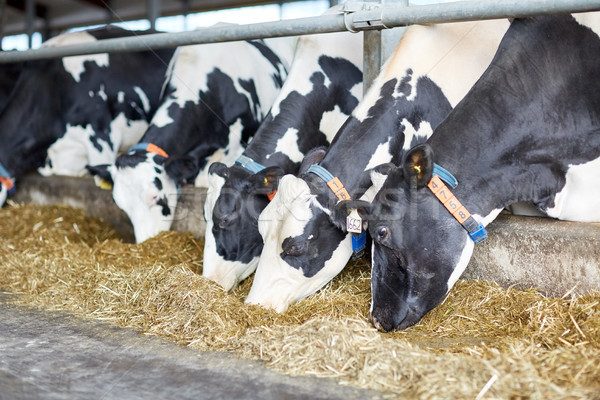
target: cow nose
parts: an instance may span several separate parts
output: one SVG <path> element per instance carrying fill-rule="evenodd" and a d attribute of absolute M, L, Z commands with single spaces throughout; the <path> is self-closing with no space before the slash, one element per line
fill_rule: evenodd
<path fill-rule="evenodd" d="M 381 332 L 386 332 L 382 325 L 381 324 L 376 317 L 373 316 L 372 312 L 370 312 L 369 315 L 369 320 L 376 329 Z"/>

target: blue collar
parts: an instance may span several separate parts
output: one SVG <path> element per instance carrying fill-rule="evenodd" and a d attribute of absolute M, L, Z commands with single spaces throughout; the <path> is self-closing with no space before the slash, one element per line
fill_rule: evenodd
<path fill-rule="evenodd" d="M 340 200 L 345 199 L 345 197 L 339 194 L 343 192 L 347 196 L 347 200 L 352 200 L 341 182 L 326 169 L 318 164 L 313 164 L 308 168 L 307 173 L 312 173 L 318 176 L 328 184 L 328 186 Z M 353 249 L 352 260 L 356 259 L 362 256 L 366 247 L 366 231 L 362 229 L 361 233 L 352 233 L 352 251 Z M 339 186 L 332 186 L 330 182 L 337 180 Z"/>
<path fill-rule="evenodd" d="M 6 168 L 0 162 L 0 184 L 4 184 L 4 185 L 7 189 L 7 193 L 9 194 L 13 194 L 15 190 L 15 186 L 14 181 L 11 177 L 10 174 Z"/>
<path fill-rule="evenodd" d="M 442 181 L 454 188 L 457 186 L 458 182 L 452 174 L 437 164 L 434 164 L 432 178 L 428 185 L 429 189 L 433 192 L 436 197 L 468 233 L 472 240 L 476 243 L 483 241 L 487 236 L 487 232 L 485 228 L 481 223 L 476 221 L 470 213 L 466 209 L 446 187 Z"/>
<path fill-rule="evenodd" d="M 10 178 L 10 175 L 6 168 L 4 167 L 2 163 L 0 163 L 0 176 L 4 177 L 5 178 Z"/>
<path fill-rule="evenodd" d="M 129 149 L 129 152 L 134 151 L 145 151 L 147 152 L 154 153 L 163 157 L 168 158 L 168 155 L 163 149 L 152 143 L 142 142 L 140 142 L 133 146 Z"/>
<path fill-rule="evenodd" d="M 255 174 L 265 169 L 266 167 L 261 164 L 256 162 L 252 159 L 249 157 L 242 155 L 240 155 L 236 160 L 235 162 L 244 168 Z"/>
<path fill-rule="evenodd" d="M 442 180 L 448 184 L 453 188 L 457 188 L 458 182 L 456 178 L 448 171 L 439 165 L 434 163 L 433 168 L 433 175 L 438 175 Z"/>
<path fill-rule="evenodd" d="M 327 183 L 335 178 L 329 171 L 318 164 L 312 164 L 307 171 L 307 173 L 312 173 L 318 176 L 322 179 Z"/>

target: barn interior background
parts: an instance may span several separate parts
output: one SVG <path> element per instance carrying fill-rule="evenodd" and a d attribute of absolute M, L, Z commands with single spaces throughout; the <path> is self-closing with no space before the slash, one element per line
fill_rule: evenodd
<path fill-rule="evenodd" d="M 587 291 L 597 289 L 600 282 L 561 281 L 560 289 L 549 277 L 548 267 L 563 268 L 560 259 L 579 259 L 580 251 L 551 246 L 574 234 L 596 241 L 596 251 L 588 256 L 597 263 L 600 235 L 597 225 L 581 229 L 559 224 L 549 231 L 542 220 L 530 226 L 529 221 L 507 216 L 490 229 L 499 238 L 478 248 L 469 276 L 490 279 L 504 286 L 538 287 L 522 291 L 486 282 L 462 282 L 445 303 L 411 331 L 382 335 L 367 325 L 369 278 L 366 264 L 356 263 L 318 295 L 282 316 L 260 310 L 245 311 L 243 300 L 250 286 L 249 281 L 230 295 L 198 277 L 201 242 L 198 233 L 203 232 L 201 210 L 195 210 L 204 195 L 188 188 L 178 212 L 188 218 L 176 218 L 175 230 L 194 234 L 168 233 L 140 246 L 124 243 L 120 237 L 131 235 L 126 218 L 113 206 L 109 193 L 96 194 L 91 183 L 73 178 L 48 181 L 32 175 L 21 182 L 19 197 L 2 211 L 4 218 L 15 215 L 20 223 L 0 228 L 0 237 L 8 250 L 0 256 L 0 288 L 23 294 L 18 299 L 24 304 L 71 311 L 90 318 L 100 318 L 203 350 L 227 350 L 246 357 L 265 359 L 273 368 L 294 374 L 309 374 L 339 378 L 345 383 L 407 396 L 434 397 L 443 391 L 455 390 L 456 396 L 532 397 L 537 398 L 596 396 L 599 390 L 600 315 L 598 294 L 572 298 L 562 297 L 575 287 L 588 284 Z M 158 17 L 187 16 L 189 29 L 193 13 L 276 3 L 281 17 L 290 1 L 198 0 L 0 0 L 2 38 L 26 33 L 29 46 L 35 47 L 36 34 L 43 40 L 67 29 L 98 24 L 146 19 L 149 27 L 161 28 Z M 552 249 L 525 277 L 502 263 L 507 251 L 515 258 L 524 257 L 522 231 L 528 231 L 527 240 L 539 241 L 539 248 Z M 368 45 L 378 67 L 385 56 L 382 34 L 375 30 Z M 330 3 L 306 1 L 303 13 L 318 16 Z M 37 207 L 20 205 L 35 198 L 40 204 L 70 204 L 84 209 L 88 215 L 64 206 Z M 38 241 L 44 245 L 32 256 L 24 245 Z M 157 257 L 166 241 L 176 254 Z M 539 2 L 567 9 L 575 2 Z M 88 216 L 99 216 L 99 208 L 111 226 Z M 599 6 L 590 1 L 576 3 L 580 6 Z M 72 188 L 68 191 L 56 191 L 57 184 Z M 96 267 L 99 262 L 105 267 L 102 272 Z"/>

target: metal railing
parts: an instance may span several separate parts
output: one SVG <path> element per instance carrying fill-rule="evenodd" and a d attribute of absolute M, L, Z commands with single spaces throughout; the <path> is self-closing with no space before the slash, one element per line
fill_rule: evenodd
<path fill-rule="evenodd" d="M 95 42 L 57 47 L 45 47 L 33 50 L 0 52 L 0 63 L 110 52 L 121 52 L 165 48 L 195 44 L 255 39 L 269 37 L 293 36 L 306 34 L 348 31 L 355 32 L 368 30 L 392 28 L 414 24 L 427 24 L 530 16 L 560 13 L 574 13 L 600 10 L 600 0 L 502 0 L 496 1 L 480 0 L 435 4 L 385 7 L 377 3 L 350 1 L 345 4 L 341 13 L 304 18 L 242 25 L 221 25 L 190 31 L 174 33 L 161 33 L 132 37 L 100 40 Z"/>

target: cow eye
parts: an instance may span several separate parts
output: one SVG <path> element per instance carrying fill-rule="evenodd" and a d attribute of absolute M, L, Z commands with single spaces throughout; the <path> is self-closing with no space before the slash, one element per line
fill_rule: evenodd
<path fill-rule="evenodd" d="M 305 253 L 308 247 L 308 242 L 304 240 L 289 240 L 288 242 L 284 241 L 282 250 L 284 255 L 289 256 L 299 256 Z"/>
<path fill-rule="evenodd" d="M 385 239 L 388 235 L 389 231 L 388 227 L 385 226 L 381 226 L 377 228 L 375 233 L 377 242 L 378 241 L 381 241 Z"/>

